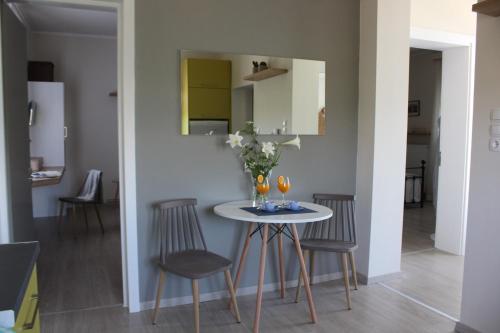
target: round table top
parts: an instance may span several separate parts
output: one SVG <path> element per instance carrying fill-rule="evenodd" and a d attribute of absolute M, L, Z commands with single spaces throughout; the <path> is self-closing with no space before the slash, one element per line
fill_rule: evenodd
<path fill-rule="evenodd" d="M 227 218 L 235 220 L 247 222 L 268 223 L 274 223 L 278 224 L 289 223 L 306 223 L 320 221 L 328 219 L 333 215 L 333 211 L 329 208 L 321 205 L 307 202 L 299 202 L 300 206 L 316 211 L 303 213 L 280 215 L 281 214 L 274 215 L 258 216 L 250 212 L 244 210 L 239 208 L 252 207 L 252 202 L 248 200 L 246 201 L 235 201 L 221 204 L 214 207 L 215 214 Z"/>

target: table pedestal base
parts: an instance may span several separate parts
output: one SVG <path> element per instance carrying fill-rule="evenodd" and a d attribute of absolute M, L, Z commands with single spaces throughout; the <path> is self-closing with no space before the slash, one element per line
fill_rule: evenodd
<path fill-rule="evenodd" d="M 268 243 L 276 236 L 278 237 L 278 249 L 280 277 L 280 297 L 284 299 L 285 293 L 285 285 L 283 249 L 283 234 L 294 242 L 295 248 L 299 261 L 301 275 L 304 282 L 304 286 L 309 307 L 312 322 L 316 324 L 317 317 L 309 282 L 309 278 L 306 267 L 298 233 L 295 224 L 290 224 L 290 229 L 287 224 L 255 223 L 249 223 L 244 246 L 240 258 L 236 274 L 234 286 L 235 290 L 238 288 L 248 252 L 249 247 L 252 236 L 258 232 L 261 234 L 261 249 L 259 265 L 259 271 L 257 291 L 256 312 L 255 312 L 253 332 L 259 332 L 260 318 L 263 290 Z M 269 229 L 274 232 L 269 238 Z"/>

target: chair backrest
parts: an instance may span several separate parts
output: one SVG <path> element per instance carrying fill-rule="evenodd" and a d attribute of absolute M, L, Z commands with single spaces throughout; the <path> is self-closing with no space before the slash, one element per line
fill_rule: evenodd
<path fill-rule="evenodd" d="M 163 260 L 167 255 L 188 250 L 193 250 L 198 249 L 207 250 L 207 248 L 196 210 L 197 199 L 175 199 L 158 203 L 154 205 L 155 209 L 155 218 L 158 224 L 160 247 L 160 259 Z"/>
<path fill-rule="evenodd" d="M 88 201 L 102 203 L 102 178 L 103 172 L 99 170 L 92 169 L 87 172 L 86 176 L 77 196 L 79 198 L 84 198 Z"/>
<path fill-rule="evenodd" d="M 331 218 L 323 221 L 312 223 L 307 223 L 303 235 L 303 239 L 318 239 L 342 241 L 356 243 L 355 208 L 355 197 L 352 195 L 326 194 L 314 194 L 313 197 L 315 203 L 328 207 L 333 210 L 333 214 Z"/>

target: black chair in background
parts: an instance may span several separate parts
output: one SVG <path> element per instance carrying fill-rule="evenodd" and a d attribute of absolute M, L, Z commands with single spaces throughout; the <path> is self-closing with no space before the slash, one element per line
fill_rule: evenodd
<path fill-rule="evenodd" d="M 77 195 L 73 197 L 63 197 L 59 198 L 59 213 L 58 232 L 61 237 L 61 227 L 65 205 L 72 205 L 72 217 L 74 221 L 73 231 L 76 238 L 76 226 L 77 220 L 76 207 L 82 207 L 87 230 L 87 233 L 89 228 L 86 206 L 93 206 L 96 213 L 102 234 L 105 232 L 99 210 L 98 205 L 102 203 L 102 171 L 98 170 L 89 170 L 81 187 Z"/>

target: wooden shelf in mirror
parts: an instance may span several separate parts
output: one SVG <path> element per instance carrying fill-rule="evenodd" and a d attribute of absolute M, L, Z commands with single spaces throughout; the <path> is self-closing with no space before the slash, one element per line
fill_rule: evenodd
<path fill-rule="evenodd" d="M 485 0 L 477 3 L 472 6 L 472 10 L 475 12 L 486 15 L 495 17 L 499 17 L 500 15 L 500 0 Z"/>
<path fill-rule="evenodd" d="M 269 69 L 262 70 L 244 77 L 244 80 L 251 81 L 259 81 L 271 78 L 280 75 L 287 73 L 288 71 L 287 69 L 275 68 L 267 68 Z"/>

